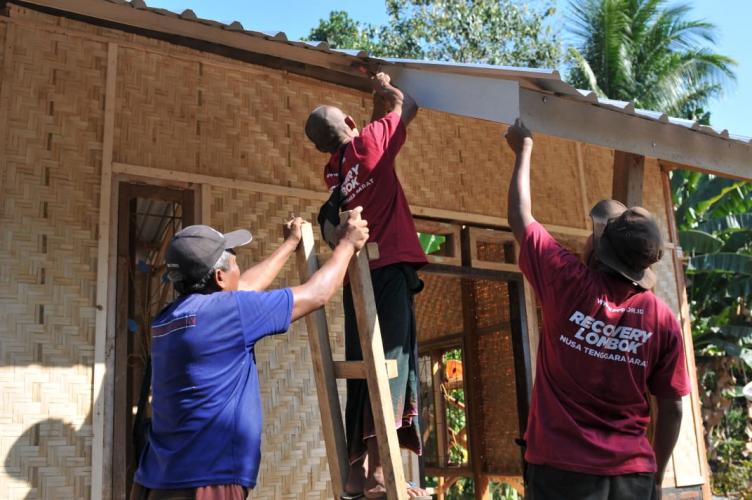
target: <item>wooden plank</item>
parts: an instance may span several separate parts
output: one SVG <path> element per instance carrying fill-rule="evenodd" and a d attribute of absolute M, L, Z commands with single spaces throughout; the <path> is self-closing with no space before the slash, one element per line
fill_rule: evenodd
<path fill-rule="evenodd" d="M 516 253 L 517 245 L 512 233 L 504 231 L 498 231 L 487 229 L 470 227 L 468 230 L 469 246 L 470 266 L 477 269 L 484 269 L 515 273 L 520 273 L 519 266 L 515 263 L 516 259 L 514 256 L 506 262 L 491 261 L 480 259 L 478 255 L 478 242 L 496 243 L 504 245 L 512 245 L 513 249 L 512 253 Z"/>
<path fill-rule="evenodd" d="M 367 381 L 378 446 L 382 465 L 387 498 L 391 500 L 402 500 L 408 498 L 397 435 L 385 362 L 384 351 L 368 261 L 366 253 L 361 251 L 354 256 L 349 265 L 348 270 L 362 353 L 367 372 Z M 344 212 L 341 216 L 345 221 L 349 213 Z"/>
<path fill-rule="evenodd" d="M 527 332 L 528 347 L 530 355 L 530 368 L 531 378 L 530 387 L 534 385 L 537 367 L 537 362 L 538 348 L 540 340 L 540 335 L 536 305 L 535 293 L 531 285 L 526 278 L 523 281 L 523 293 L 525 314 L 524 314 Z"/>
<path fill-rule="evenodd" d="M 483 415 L 479 404 L 482 397 L 481 390 L 480 357 L 476 332 L 476 304 L 474 284 L 474 280 L 463 278 L 460 283 L 461 291 L 463 327 L 463 361 L 464 371 L 463 378 L 466 406 L 466 428 L 468 432 L 469 440 L 468 451 L 473 480 L 476 486 L 474 499 L 479 500 L 485 500 L 489 495 L 488 485 L 483 478 L 484 465 L 483 460 L 483 446 L 482 433 L 484 428 Z M 464 227 L 462 233 L 462 257 L 464 266 L 470 267 L 470 247 L 469 227 Z"/>
<path fill-rule="evenodd" d="M 137 178 L 163 180 L 163 181 L 202 184 L 220 187 L 231 185 L 234 189 L 271 194 L 279 196 L 288 196 L 319 201 L 325 201 L 329 198 L 327 192 L 248 181 L 231 178 L 207 175 L 114 162 L 113 167 L 113 173 L 129 175 Z M 509 228 L 508 222 L 506 218 L 469 212 L 455 211 L 423 206 L 411 205 L 411 211 L 415 216 L 455 222 L 502 228 Z M 591 234 L 590 230 L 552 224 L 544 224 L 547 230 L 553 234 L 557 234 L 587 237 Z"/>
<path fill-rule="evenodd" d="M 335 376 L 335 370 L 332 355 L 325 309 L 321 308 L 309 314 L 305 318 L 315 382 L 317 390 L 322 428 L 332 482 L 332 487 L 335 498 L 340 498 L 344 491 L 344 485 L 347 478 L 348 461 L 344 427 L 341 416 L 341 410 Z M 315 243 L 312 224 L 303 224 L 302 229 L 302 237 L 296 253 L 296 261 L 301 282 L 307 282 L 319 267 L 315 252 Z"/>
<path fill-rule="evenodd" d="M 438 466 L 442 468 L 447 466 L 448 449 L 447 442 L 448 428 L 446 418 L 446 401 L 441 388 L 443 381 L 442 371 L 443 371 L 443 363 L 441 351 L 436 350 L 432 350 L 430 355 L 431 359 L 431 368 L 433 389 L 432 394 L 434 406 L 434 417 L 436 440 Z"/>
<path fill-rule="evenodd" d="M 366 379 L 367 377 L 366 367 L 363 361 L 334 361 L 334 371 L 336 379 Z M 398 369 L 396 360 L 387 359 L 385 363 L 386 372 L 389 379 L 396 378 L 398 375 Z"/>
<path fill-rule="evenodd" d="M 208 184 L 201 184 L 200 193 L 200 218 L 198 219 L 200 224 L 211 225 L 211 213 L 212 191 L 212 186 Z"/>
<path fill-rule="evenodd" d="M 663 123 L 590 104 L 586 102 L 520 88 L 520 114 L 526 125 L 535 132 L 588 143 L 612 149 L 655 158 L 663 159 L 685 165 L 688 169 L 741 180 L 752 180 L 752 145 L 692 130 L 683 126 Z"/>
<path fill-rule="evenodd" d="M 612 187 L 612 198 L 622 202 L 628 207 L 637 206 L 642 206 L 643 198 L 643 189 L 644 167 L 645 157 L 617 150 L 614 154 L 613 176 Z"/>
<path fill-rule="evenodd" d="M 108 47 L 106 81 L 105 86 L 105 100 L 102 159 L 101 168 L 98 233 L 97 272 L 95 330 L 92 425 L 93 429 L 92 458 L 91 499 L 98 500 L 102 498 L 105 481 L 103 474 L 104 456 L 110 454 L 112 450 L 105 450 L 105 422 L 104 417 L 105 397 L 112 397 L 102 392 L 106 371 L 106 351 L 108 315 L 108 288 L 110 245 L 112 182 L 112 163 L 114 130 L 115 96 L 117 74 L 117 44 L 109 43 Z"/>
<path fill-rule="evenodd" d="M 577 171 L 580 187 L 580 196 L 582 203 L 584 228 L 589 228 L 591 224 L 591 220 L 589 214 L 591 209 L 587 194 L 587 184 L 584 166 L 584 159 L 582 149 L 582 143 L 578 141 L 574 141 L 576 155 Z"/>
<path fill-rule="evenodd" d="M 449 251 L 449 255 L 444 255 L 428 254 L 426 257 L 430 263 L 461 266 L 460 231 L 460 226 L 457 224 L 453 224 L 424 219 L 415 218 L 414 220 L 417 232 L 445 236 L 446 238 L 445 248 Z"/>
<path fill-rule="evenodd" d="M 668 173 L 662 162 L 660 162 L 663 193 L 670 238 L 676 245 L 671 253 L 673 260 L 680 311 L 679 311 L 684 343 L 685 353 L 691 388 L 689 411 L 694 432 L 697 453 L 696 457 L 699 465 L 699 476 L 694 472 L 687 477 L 682 471 L 675 471 L 677 486 L 686 486 L 690 484 L 702 484 L 703 498 L 709 499 L 711 495 L 709 480 L 710 473 L 705 446 L 704 431 L 701 408 L 701 403 L 691 328 L 689 308 L 682 262 L 682 251 L 678 243 L 678 232 L 675 219 L 670 181 Z M 687 420 L 688 416 L 686 411 L 682 419 Z"/>

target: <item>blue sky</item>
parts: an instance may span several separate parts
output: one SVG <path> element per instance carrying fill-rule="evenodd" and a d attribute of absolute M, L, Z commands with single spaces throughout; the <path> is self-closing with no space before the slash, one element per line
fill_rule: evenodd
<path fill-rule="evenodd" d="M 384 24 L 387 19 L 383 0 L 220 0 L 146 0 L 149 6 L 163 8 L 177 12 L 190 8 L 200 17 L 228 23 L 234 20 L 240 21 L 246 29 L 262 31 L 283 31 L 292 39 L 298 39 L 304 35 L 332 10 L 346 10 L 354 19 L 375 24 Z M 710 104 L 712 124 L 717 127 L 726 128 L 733 134 L 752 137 L 752 29 L 749 24 L 752 19 L 752 0 L 683 0 L 693 6 L 692 18 L 710 21 L 718 27 L 720 38 L 716 51 L 737 60 L 737 81 L 727 89 L 726 95 Z M 559 6 L 566 6 L 567 1 L 558 0 Z"/>

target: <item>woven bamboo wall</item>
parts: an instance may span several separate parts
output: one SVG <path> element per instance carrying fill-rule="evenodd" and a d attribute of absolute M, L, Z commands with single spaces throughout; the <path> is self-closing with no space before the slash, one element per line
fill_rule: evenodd
<path fill-rule="evenodd" d="M 363 125 L 370 112 L 370 96 L 336 86 L 106 28 L 100 28 L 11 6 L 11 16 L 24 22 L 0 25 L 2 86 L 0 93 L 0 146 L 4 148 L 0 212 L 0 308 L 9 313 L 0 324 L 4 396 L 0 414 L 0 453 L 7 467 L 0 474 L 0 498 L 87 498 L 91 471 L 91 408 L 98 212 L 107 41 L 120 43 L 117 70 L 114 161 L 128 164 L 323 191 L 320 172 L 325 158 L 308 144 L 301 130 L 308 112 L 321 102 L 340 106 Z M 504 217 L 512 157 L 503 141 L 504 126 L 423 110 L 410 127 L 409 137 L 397 166 L 411 204 Z M 262 472 L 255 498 L 325 498 L 328 475 L 304 327 L 300 323 L 287 334 L 262 341 L 257 353 L 266 424 Z M 532 177 L 535 214 L 541 222 L 586 229 L 588 207 L 611 192 L 612 151 L 539 135 L 536 140 Z M 314 218 L 317 202 L 238 190 L 229 186 L 209 190 L 208 222 L 221 229 L 251 227 L 256 242 L 239 256 L 242 265 L 262 258 L 280 241 L 279 225 L 292 212 Z M 660 182 L 656 182 L 657 166 L 646 164 L 645 204 L 666 222 Z M 343 353 L 341 302 L 338 297 L 328 308 L 335 357 Z M 658 292 L 676 310 L 676 289 L 672 265 L 664 258 Z M 297 273 L 288 265 L 277 285 L 297 283 Z"/>
<path fill-rule="evenodd" d="M 1 95 L 9 97 L 1 114 L 5 135 L 2 139 L 3 172 L 0 214 L 0 309 L 3 313 L 0 325 L 2 403 L 0 407 L 0 455 L 5 463 L 0 475 L 0 498 L 88 498 L 91 473 L 91 411 L 97 239 L 96 232 L 106 51 L 103 43 L 38 31 L 31 26 L 0 23 L 4 37 L 4 66 Z"/>
<path fill-rule="evenodd" d="M 306 330 L 303 322 L 298 322 L 285 334 L 264 339 L 257 344 L 256 354 L 265 422 L 265 431 L 262 449 L 262 467 L 257 487 L 250 497 L 262 499 L 277 498 L 283 499 L 314 498 L 327 499 L 329 475 L 326 454 L 320 432 L 320 418 Z M 210 191 L 210 220 L 205 222 L 223 231 L 239 228 L 251 228 L 255 241 L 238 252 L 239 266 L 244 268 L 268 255 L 282 240 L 281 227 L 291 211 L 310 219 L 318 210 L 318 205 L 309 201 L 227 189 L 215 188 Z M 343 322 L 336 313 L 342 308 L 339 294 L 327 307 L 332 348 L 335 358 L 344 359 Z M 285 267 L 272 287 L 290 286 L 298 283 L 297 270 L 291 261 Z"/>

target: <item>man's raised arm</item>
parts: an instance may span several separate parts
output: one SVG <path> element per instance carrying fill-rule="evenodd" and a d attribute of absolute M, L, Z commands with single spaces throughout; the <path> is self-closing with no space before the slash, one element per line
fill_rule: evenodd
<path fill-rule="evenodd" d="M 410 95 L 391 85 L 389 75 L 385 73 L 381 72 L 373 76 L 372 80 L 374 91 L 374 103 L 371 121 L 377 120 L 391 112 L 397 113 L 406 127 L 411 122 L 417 113 L 418 107 L 416 102 Z"/>
<path fill-rule="evenodd" d="M 508 130 L 505 137 L 509 146 L 516 155 L 513 174 L 510 182 L 508 194 L 508 222 L 516 240 L 521 242 L 526 227 L 535 221 L 532 214 L 531 205 L 530 182 L 530 166 L 533 143 L 532 134 L 518 118 Z"/>

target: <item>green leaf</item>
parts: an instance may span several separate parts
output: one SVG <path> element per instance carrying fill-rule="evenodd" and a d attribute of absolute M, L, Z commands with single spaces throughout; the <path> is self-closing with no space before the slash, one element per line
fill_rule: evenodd
<path fill-rule="evenodd" d="M 752 232 L 752 213 L 746 213 L 742 214 L 730 214 L 725 217 L 709 220 L 698 225 L 697 229 L 708 233 L 712 233 L 728 231 L 747 231 Z"/>
<path fill-rule="evenodd" d="M 430 254 L 438 251 L 441 247 L 446 241 L 446 236 L 426 233 L 418 233 L 418 237 L 422 248 L 425 254 Z"/>
<path fill-rule="evenodd" d="M 751 370 L 752 368 L 752 349 L 742 349 L 740 356 L 740 357 L 747 365 Z"/>
<path fill-rule="evenodd" d="M 712 344 L 723 350 L 727 355 L 736 357 L 740 356 L 742 352 L 742 348 L 737 344 L 723 340 L 718 340 L 712 343 Z"/>
<path fill-rule="evenodd" d="M 722 391 L 722 395 L 727 398 L 737 398 L 744 397 L 743 386 L 732 386 L 726 388 Z"/>
<path fill-rule="evenodd" d="M 719 238 L 707 232 L 696 230 L 679 231 L 679 236 L 680 244 L 685 253 L 691 255 L 712 254 L 718 252 L 723 246 L 723 241 Z"/>
<path fill-rule="evenodd" d="M 731 273 L 748 275 L 752 275 L 752 256 L 742 254 L 730 253 L 718 253 L 714 254 L 693 256 L 688 259 L 688 263 L 687 272 Z"/>
<path fill-rule="evenodd" d="M 752 302 L 752 277 L 746 277 L 740 276 L 733 280 L 727 287 L 728 294 L 732 297 L 741 298 L 747 302 Z"/>
<path fill-rule="evenodd" d="M 743 345 L 752 345 L 752 325 L 748 326 L 734 325 L 725 325 L 721 326 L 718 333 L 727 340 L 737 341 Z"/>

